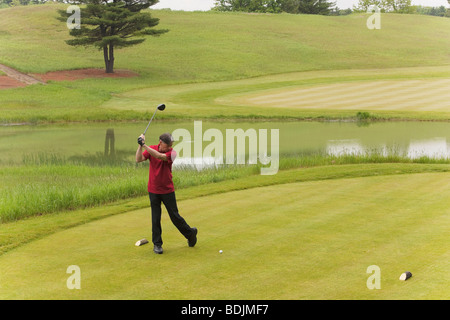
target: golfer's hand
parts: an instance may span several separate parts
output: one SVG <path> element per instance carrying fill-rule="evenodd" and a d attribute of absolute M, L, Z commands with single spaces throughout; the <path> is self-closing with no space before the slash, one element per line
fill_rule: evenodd
<path fill-rule="evenodd" d="M 142 146 L 145 144 L 145 136 L 142 134 L 141 134 L 138 139 L 138 143 L 141 147 Z"/>

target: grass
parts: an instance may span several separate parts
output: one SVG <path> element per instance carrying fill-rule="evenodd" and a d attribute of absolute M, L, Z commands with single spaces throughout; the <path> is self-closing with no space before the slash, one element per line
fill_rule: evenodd
<path fill-rule="evenodd" d="M 296 107 L 290 107 L 281 103 L 275 103 L 269 106 L 253 105 L 245 101 L 243 97 L 258 97 L 267 92 L 287 91 L 293 88 L 312 88 L 319 86 L 338 84 L 348 84 L 347 90 L 359 84 L 365 84 L 369 81 L 393 81 L 399 83 L 406 80 L 421 79 L 437 80 L 449 78 L 450 72 L 450 67 L 416 67 L 412 68 L 397 68 L 384 70 L 376 69 L 328 71 L 316 71 L 273 75 L 248 79 L 180 85 L 171 85 L 148 89 L 139 89 L 118 94 L 101 106 L 109 110 L 113 109 L 123 111 L 131 109 L 142 112 L 146 110 L 149 104 L 156 105 L 160 101 L 165 101 L 170 108 L 161 118 L 168 118 L 179 117 L 183 118 L 230 119 L 247 119 L 251 120 L 286 119 L 315 120 L 344 119 L 358 120 L 358 105 L 352 105 L 353 109 L 337 108 L 327 108 L 318 103 L 313 107 L 300 109 Z M 371 115 L 370 120 L 403 119 L 413 119 L 430 120 L 435 119 L 446 120 L 450 119 L 449 112 L 445 106 L 439 111 L 418 112 L 412 108 L 408 110 L 396 110 L 395 105 L 383 104 L 386 110 L 369 110 Z M 373 96 L 368 92 L 366 97 L 378 101 L 382 100 L 377 95 Z M 317 94 L 323 98 L 328 96 L 322 91 Z M 301 101 L 303 96 L 298 96 Z"/>
<path fill-rule="evenodd" d="M 2 185 L 0 189 L 1 200 L 0 205 L 0 223 L 14 221 L 33 216 L 102 205 L 147 194 L 148 166 L 113 166 L 95 167 L 88 165 L 77 165 L 65 164 L 61 165 L 23 166 L 2 168 Z M 241 168 L 230 167 L 220 170 L 205 170 L 201 172 L 194 170 L 180 170 L 174 176 L 174 181 L 180 189 L 195 185 L 232 179 L 242 175 L 246 176 L 254 173 L 256 168 L 245 167 Z"/>
<path fill-rule="evenodd" d="M 127 120 L 148 118 L 147 107 L 159 96 L 158 103 L 169 100 L 174 112 L 163 115 L 169 118 L 211 117 L 266 118 L 343 118 L 355 117 L 355 112 L 325 110 L 300 112 L 294 109 L 250 108 L 236 104 L 231 107 L 214 101 L 230 94 L 239 94 L 245 90 L 268 89 L 300 83 L 309 85 L 326 80 L 320 71 L 326 70 L 337 76 L 342 76 L 344 80 L 359 70 L 372 70 L 370 78 L 387 78 L 404 68 L 420 67 L 413 77 L 429 77 L 437 73 L 448 78 L 448 19 L 424 16 L 383 14 L 383 29 L 376 32 L 365 27 L 366 14 L 337 17 L 329 17 L 302 15 L 250 15 L 242 13 L 187 12 L 151 11 L 154 16 L 161 19 L 160 27 L 171 31 L 158 38 L 150 38 L 141 45 L 116 52 L 116 68 L 133 70 L 141 75 L 136 78 L 120 79 L 84 80 L 54 83 L 0 91 L 0 122 L 54 122 Z M 0 11 L 0 39 L 4 45 L 0 48 L 0 62 L 25 72 L 41 73 L 51 71 L 103 66 L 102 55 L 93 49 L 75 48 L 63 44 L 69 37 L 65 24 L 55 20 L 57 8 L 65 8 L 65 5 L 39 5 L 4 9 Z M 141 89 L 146 90 L 143 100 L 128 98 L 127 92 Z M 409 113 L 379 112 L 379 117 L 402 117 Z M 448 120 L 448 113 L 437 114 L 428 117 Z M 169 90 L 181 92 L 173 101 L 171 95 L 164 95 Z M 316 71 L 314 76 L 305 81 L 303 72 Z M 433 70 L 421 69 L 433 66 L 444 66 Z M 222 81 L 229 81 L 224 89 L 219 86 Z M 188 86 L 182 84 L 195 84 L 187 92 Z M 412 113 L 410 117 L 426 117 Z M 300 72 L 295 79 L 291 76 L 296 72 Z M 240 79 L 249 79 L 242 82 L 232 82 Z M 143 60 L 150 52 L 152 57 Z"/>
<path fill-rule="evenodd" d="M 93 168 L 88 166 L 62 165 L 49 165 L 45 166 L 24 166 L 2 170 L 2 180 L 4 184 L 1 189 L 0 222 L 22 219 L 28 216 L 38 215 L 79 208 L 89 207 L 113 201 L 143 195 L 140 191 L 145 184 L 145 175 L 142 170 L 138 173 L 134 168 L 116 167 Z"/>
<path fill-rule="evenodd" d="M 116 145 L 118 157 L 107 160 L 97 151 L 104 138 L 104 128 L 86 126 L 66 131 L 50 125 L 46 130 L 6 130 L 1 140 L 0 233 L 0 299 L 135 299 L 137 295 L 143 299 L 442 299 L 448 298 L 447 253 L 449 160 L 437 160 L 424 157 L 412 160 L 400 155 L 386 156 L 378 152 L 340 157 L 326 156 L 322 153 L 289 153 L 285 146 L 281 147 L 280 171 L 275 176 L 260 176 L 260 166 L 240 166 L 200 171 L 174 170 L 180 210 L 189 223 L 200 228 L 199 245 L 191 250 L 164 215 L 164 256 L 155 256 L 150 245 L 139 249 L 132 246 L 137 239 L 150 236 L 149 205 L 146 190 L 148 168 L 130 163 L 128 145 L 132 130 L 125 130 L 118 134 L 126 150 Z M 366 14 L 335 17 L 232 13 L 151 11 L 169 33 L 116 53 L 116 68 L 137 71 L 140 77 L 124 79 L 88 79 L 0 91 L 0 123 L 40 123 L 145 120 L 150 118 L 149 106 L 164 102 L 170 107 L 159 116 L 160 120 L 198 119 L 293 120 L 355 119 L 361 124 L 382 119 L 450 120 L 448 110 L 421 113 L 410 110 L 356 110 L 275 108 L 247 104 L 244 99 L 263 93 L 343 83 L 351 85 L 369 81 L 391 81 L 448 79 L 450 72 L 448 61 L 449 20 L 423 16 L 383 14 L 383 29 L 375 32 L 365 29 Z M 101 54 L 91 49 L 73 48 L 62 44 L 69 36 L 64 24 L 56 20 L 56 9 L 66 5 L 42 5 L 0 9 L 0 62 L 27 73 L 95 67 L 103 67 Z M 374 263 L 382 269 L 382 290 L 371 291 L 366 288 L 366 268 Z M 67 290 L 67 266 L 78 264 L 82 270 L 82 290 Z M 403 285 L 397 280 L 400 273 L 408 269 L 414 273 L 413 278 Z M 312 137 L 307 139 L 313 148 L 322 137 L 318 132 L 303 128 Z M 285 125 L 284 132 L 294 141 L 296 128 Z M 372 130 L 366 130 L 360 141 L 371 141 Z M 445 130 L 445 123 L 434 123 L 433 131 Z M 197 289 L 194 296 L 185 296 L 194 283 Z M 403 130 L 396 133 L 403 147 Z"/>
<path fill-rule="evenodd" d="M 94 165 L 76 162 L 76 160 L 69 160 L 53 155 L 45 158 L 42 154 L 39 159 L 27 160 L 26 165 L 3 167 L 0 175 L 2 182 L 0 189 L 1 200 L 0 205 L 0 223 L 10 222 L 37 215 L 50 214 L 62 211 L 93 207 L 145 195 L 148 178 L 148 165 L 142 165 L 136 166 L 131 163 Z M 448 164 L 450 159 L 432 159 L 425 157 L 410 159 L 400 156 L 385 156 L 377 153 L 369 154 L 338 156 L 328 156 L 318 153 L 314 154 L 293 155 L 281 157 L 279 165 L 279 170 L 284 170 L 301 167 L 315 167 L 315 166 L 370 163 L 403 163 Z M 218 169 L 214 168 L 198 171 L 194 169 L 179 169 L 174 172 L 174 182 L 178 190 L 194 186 L 228 180 L 234 180 L 241 177 L 250 177 L 254 180 L 260 173 L 261 165 L 243 166 L 227 166 Z"/>
<path fill-rule="evenodd" d="M 141 45 L 117 51 L 117 68 L 127 68 L 143 73 L 145 81 L 174 82 L 214 81 L 259 76 L 269 74 L 311 70 L 356 69 L 443 65 L 448 64 L 446 48 L 448 44 L 447 20 L 427 16 L 384 14 L 385 26 L 379 33 L 368 30 L 365 25 L 367 14 L 336 17 L 280 14 L 252 15 L 241 13 L 190 12 L 156 11 L 150 12 L 161 21 L 158 28 L 169 29 L 169 33 L 159 38 L 150 38 Z M 69 37 L 65 24 L 56 20 L 56 9 L 67 6 L 50 4 L 36 6 L 18 7 L 2 10 L 2 34 L 12 40 L 2 46 L 2 61 L 24 72 L 40 73 L 49 71 L 91 67 L 102 67 L 102 55 L 95 51 L 60 44 Z M 155 52 L 150 65 L 141 55 L 149 50 Z M 43 61 L 26 59 L 31 53 L 38 57 L 48 57 Z M 12 56 L 4 54 L 14 50 L 20 53 Z M 149 77 L 152 71 L 158 78 Z M 91 56 L 86 57 L 86 53 L 98 53 Z M 53 48 L 59 48 L 59 52 L 54 52 Z M 284 63 L 276 65 L 276 60 Z M 226 53 L 228 58 L 221 59 Z M 422 45 L 417 48 L 418 41 Z"/>
<path fill-rule="evenodd" d="M 13 184 L 13 180 L 21 177 L 8 169 L 2 178 L 5 182 L 1 194 L 15 192 L 18 197 L 9 203 L 7 208 L 3 202 L 2 211 L 7 214 L 2 215 L 0 246 L 0 254 L 54 232 L 108 216 L 148 206 L 144 177 L 148 173 L 137 169 L 132 177 L 128 173 L 126 177 L 106 175 L 102 176 L 99 171 L 114 173 L 116 168 L 99 169 L 85 168 L 84 172 L 92 172 L 88 177 L 82 170 L 74 171 L 77 177 L 71 177 L 67 174 L 56 175 L 59 170 L 63 171 L 66 167 L 62 166 L 55 170 L 50 167 L 44 169 L 56 172 L 49 176 L 53 181 L 61 180 L 59 188 L 55 188 L 55 181 L 49 184 L 44 181 L 33 181 L 33 174 L 30 175 L 30 181 L 38 187 L 33 195 L 20 194 L 26 188 L 26 184 Z M 189 170 L 173 173 L 177 188 L 177 198 L 180 200 L 200 197 L 237 190 L 287 183 L 357 177 L 433 172 L 448 172 L 450 168 L 448 164 L 398 163 L 388 163 L 389 159 L 384 159 L 385 163 L 370 163 L 355 156 L 337 159 L 312 156 L 308 158 L 281 160 L 280 171 L 272 177 L 259 175 L 259 167 L 237 167 L 219 170 L 207 170 L 200 172 Z M 89 208 L 87 203 L 82 203 L 83 198 L 91 201 L 96 195 L 99 206 Z M 133 198 L 124 199 L 121 192 L 127 187 L 129 192 L 133 192 Z M 52 214 L 35 215 L 48 208 L 53 209 Z M 100 187 L 109 179 L 114 182 L 107 187 Z M 89 191 L 95 191 L 92 196 L 84 189 L 87 184 Z M 62 208 L 55 208 L 54 202 L 62 204 Z M 69 206 L 78 200 L 78 207 Z M 111 195 L 117 197 L 112 200 L 106 197 Z M 35 176 L 41 180 L 43 176 Z M 11 214 L 16 209 L 16 215 Z M 29 172 L 35 172 L 37 168 Z"/>
<path fill-rule="evenodd" d="M 138 292 L 140 299 L 424 299 L 445 299 L 449 295 L 445 271 L 448 267 L 446 232 L 448 226 L 448 166 L 444 169 L 447 173 L 389 174 L 407 168 L 418 173 L 423 165 L 403 165 L 379 164 L 370 166 L 365 165 L 335 166 L 288 171 L 261 181 L 267 183 L 265 187 L 258 186 L 255 180 L 242 178 L 237 183 L 223 182 L 216 185 L 221 194 L 216 194 L 206 186 L 179 191 L 179 208 L 189 223 L 199 228 L 199 242 L 195 248 L 189 248 L 165 215 L 163 219 L 165 253 L 161 256 L 153 254 L 150 246 L 135 248 L 134 243 L 137 239 L 150 236 L 149 209 L 131 211 L 56 232 L 0 256 L 1 299 L 132 299 Z M 49 228 L 58 220 L 73 218 L 74 214 L 48 217 L 46 225 L 42 220 L 26 220 L 8 227 L 36 232 L 36 227 Z M 68 290 L 66 285 L 68 265 L 78 265 L 81 269 L 81 290 Z M 375 264 L 381 268 L 381 290 L 367 290 L 367 267 Z M 406 283 L 398 282 L 398 277 L 406 269 L 413 273 L 413 278 Z M 340 175 L 340 179 L 312 181 L 304 178 L 308 176 L 318 178 Z M 358 178 L 357 172 L 364 172 L 372 176 Z M 232 191 L 237 185 L 246 190 Z M 195 283 L 196 290 L 187 290 Z M 405 244 L 412 244 L 405 250 Z"/>

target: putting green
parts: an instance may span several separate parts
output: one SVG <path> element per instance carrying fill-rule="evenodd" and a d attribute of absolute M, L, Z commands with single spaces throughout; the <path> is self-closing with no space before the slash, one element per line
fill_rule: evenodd
<path fill-rule="evenodd" d="M 280 107 L 286 108 L 311 109 L 358 110 L 383 111 L 428 111 L 450 112 L 450 79 L 419 79 L 411 80 L 359 81 L 321 85 L 292 87 L 254 92 L 233 98 L 233 102 L 238 105 Z"/>
<path fill-rule="evenodd" d="M 423 173 L 294 183 L 256 188 L 179 201 L 180 211 L 189 223 L 199 229 L 199 240 L 196 247 L 190 249 L 165 214 L 163 220 L 164 255 L 154 255 L 151 244 L 135 248 L 134 243 L 142 237 L 150 238 L 150 209 L 137 210 L 103 219 L 58 232 L 10 251 L 0 257 L 0 299 L 447 299 L 450 295 L 448 270 L 450 258 L 448 231 L 450 226 L 450 173 Z M 366 282 L 371 275 L 366 272 L 370 265 L 377 265 L 380 269 L 381 289 L 367 289 Z M 80 289 L 67 289 L 66 282 L 71 275 L 65 272 L 71 264 L 80 267 Z M 413 277 L 405 282 L 397 280 L 403 271 L 412 271 Z"/>

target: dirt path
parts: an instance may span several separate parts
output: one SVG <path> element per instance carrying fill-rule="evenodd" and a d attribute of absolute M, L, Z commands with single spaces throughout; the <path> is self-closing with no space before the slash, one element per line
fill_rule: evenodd
<path fill-rule="evenodd" d="M 20 72 L 7 66 L 0 64 L 0 70 L 6 74 L 9 77 L 15 80 L 25 84 L 27 85 L 41 83 L 41 84 L 45 84 L 45 82 L 43 82 L 29 75 Z"/>

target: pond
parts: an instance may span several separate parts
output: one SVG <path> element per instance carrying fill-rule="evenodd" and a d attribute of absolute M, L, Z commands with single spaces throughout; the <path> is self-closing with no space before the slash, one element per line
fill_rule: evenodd
<path fill-rule="evenodd" d="M 234 161 L 239 161 L 239 138 L 244 144 L 246 162 L 251 162 L 253 153 L 261 151 L 262 147 L 266 146 L 266 155 L 269 156 L 277 150 L 280 158 L 300 154 L 317 153 L 325 155 L 357 155 L 361 154 L 396 155 L 414 158 L 425 156 L 432 158 L 450 158 L 450 122 L 384 122 L 368 123 L 342 122 L 301 122 L 297 121 L 277 122 L 204 121 L 153 121 L 146 135 L 148 145 L 157 143 L 160 134 L 166 132 L 177 133 L 174 148 L 179 151 L 179 158 L 173 165 L 212 165 L 220 157 L 225 163 L 229 153 L 234 151 Z M 44 161 L 66 159 L 84 162 L 95 162 L 111 156 L 127 161 L 133 162 L 137 146 L 137 138 L 144 130 L 147 124 L 142 122 L 114 123 L 6 126 L 0 127 L 0 164 L 5 165 Z M 234 145 L 227 149 L 230 140 L 234 140 Z M 243 133 L 243 138 L 229 134 Z"/>

